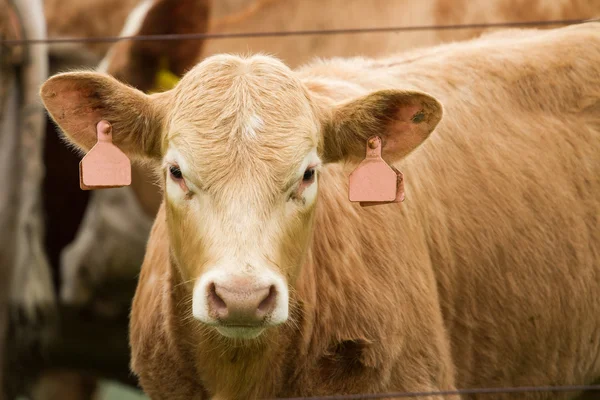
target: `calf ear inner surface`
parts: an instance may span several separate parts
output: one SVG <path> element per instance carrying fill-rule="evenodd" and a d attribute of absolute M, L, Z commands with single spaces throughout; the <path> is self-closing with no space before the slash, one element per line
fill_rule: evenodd
<path fill-rule="evenodd" d="M 165 97 L 169 96 L 168 92 L 150 96 L 120 82 L 111 76 L 94 72 L 72 72 L 54 75 L 41 86 L 40 95 L 43 103 L 51 117 L 64 133 L 67 140 L 86 152 L 97 142 L 96 126 L 100 120 L 106 120 L 112 125 L 113 143 L 130 157 L 142 159 L 158 159 L 161 155 L 161 130 L 163 115 L 161 104 Z"/>
<path fill-rule="evenodd" d="M 427 93 L 415 91 L 381 90 L 336 106 L 323 124 L 323 132 L 322 153 L 324 162 L 335 162 L 350 158 L 358 159 L 364 157 L 364 151 L 367 140 L 372 136 L 380 136 L 383 143 L 383 158 L 392 163 L 404 157 L 425 141 L 441 120 L 443 112 L 443 107 L 439 101 Z"/>

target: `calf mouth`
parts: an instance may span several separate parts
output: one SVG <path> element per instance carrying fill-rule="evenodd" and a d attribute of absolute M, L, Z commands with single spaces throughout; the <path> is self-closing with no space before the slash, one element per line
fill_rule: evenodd
<path fill-rule="evenodd" d="M 259 337 L 268 327 L 262 324 L 258 325 L 224 325 L 220 324 L 214 326 L 215 330 L 221 335 L 227 338 L 234 339 L 255 339 Z"/>

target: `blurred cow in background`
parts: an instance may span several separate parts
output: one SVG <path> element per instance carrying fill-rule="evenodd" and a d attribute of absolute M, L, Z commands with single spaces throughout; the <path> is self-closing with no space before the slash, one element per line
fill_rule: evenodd
<path fill-rule="evenodd" d="M 35 325 L 33 330 L 21 330 L 27 323 L 10 323 L 10 321 L 39 321 L 38 315 L 54 316 L 55 300 L 48 261 L 44 249 L 44 227 L 41 189 L 44 171 L 42 150 L 46 125 L 45 114 L 38 97 L 39 87 L 48 76 L 48 59 L 46 46 L 42 44 L 27 46 L 12 46 L 2 43 L 0 47 L 0 160 L 0 225 L 2 229 L 0 235 L 1 246 L 0 251 L 0 382 L 6 381 L 9 373 L 13 376 L 17 371 L 11 368 L 12 349 L 16 347 L 29 347 L 38 340 L 45 345 L 51 338 L 52 321 L 47 319 L 44 324 Z M 0 0 L 0 39 L 5 40 L 38 39 L 44 40 L 46 36 L 46 25 L 41 0 Z M 4 397 L 4 387 L 0 385 L 0 398 Z"/>
<path fill-rule="evenodd" d="M 48 37 L 54 39 L 89 39 L 103 37 L 113 37 L 118 36 L 122 29 L 126 20 L 140 0 L 78 0 L 74 1 L 56 0 L 44 0 L 44 11 L 47 23 Z M 81 66 L 95 68 L 108 51 L 114 44 L 113 42 L 84 41 L 72 42 L 49 43 L 48 48 L 51 73 Z"/>
<path fill-rule="evenodd" d="M 95 387 L 94 373 L 132 382 L 129 374 L 126 335 L 125 320 L 102 331 L 104 321 L 89 321 L 89 315 L 67 313 L 62 304 L 56 310 L 55 287 L 60 286 L 57 255 L 68 241 L 72 240 L 87 200 L 87 193 L 68 189 L 72 182 L 71 166 L 79 161 L 79 157 L 61 143 L 52 124 L 47 124 L 38 96 L 39 85 L 53 72 L 78 67 L 95 67 L 113 44 L 89 42 L 22 45 L 2 45 L 0 57 L 1 63 L 2 149 L 2 177 L 3 189 L 0 205 L 3 233 L 0 303 L 0 351 L 0 360 L 5 374 L 0 374 L 0 396 L 12 399 L 19 394 L 27 394 L 33 398 L 89 398 Z M 94 36 L 117 36 L 126 30 L 125 21 L 139 1 L 85 0 L 68 3 L 50 0 L 1 0 L 0 5 L 0 39 L 90 38 Z M 190 14 L 193 8 L 188 1 L 185 17 L 196 21 L 193 27 L 205 31 L 200 22 L 207 22 L 206 0 L 197 0 L 199 13 Z M 144 1 L 147 11 L 177 12 L 180 2 L 167 0 Z M 184 33 L 179 25 L 169 26 L 155 33 Z M 92 377 L 64 372 L 65 368 L 92 372 Z M 51 372 L 42 376 L 41 384 L 30 386 L 44 369 Z M 172 43 L 170 49 L 189 44 L 184 42 Z M 101 344 L 95 352 L 89 342 Z M 47 233 L 44 241 L 44 219 Z M 174 20 L 185 19 L 174 15 Z"/>

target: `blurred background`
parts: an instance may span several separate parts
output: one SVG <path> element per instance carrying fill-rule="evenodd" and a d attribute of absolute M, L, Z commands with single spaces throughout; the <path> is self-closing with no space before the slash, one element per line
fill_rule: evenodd
<path fill-rule="evenodd" d="M 38 98 L 38 87 L 53 73 L 81 68 L 102 70 L 145 92 L 169 90 L 185 72 L 208 55 L 224 52 L 239 53 L 264 52 L 277 56 L 293 68 L 316 57 L 375 56 L 476 37 L 485 32 L 510 28 L 510 24 L 496 26 L 492 24 L 519 23 L 541 30 L 600 15 L 600 0 L 142 0 L 0 0 L 0 313 L 0 399 L 143 399 L 134 376 L 129 373 L 128 314 L 152 221 L 162 198 L 149 170 L 134 165 L 132 186 L 88 192 L 79 189 L 79 154 L 62 142 L 54 124 L 48 119 Z M 160 35 L 151 40 L 116 40 L 149 35 Z M 298 34 L 282 36 L 282 31 Z"/>

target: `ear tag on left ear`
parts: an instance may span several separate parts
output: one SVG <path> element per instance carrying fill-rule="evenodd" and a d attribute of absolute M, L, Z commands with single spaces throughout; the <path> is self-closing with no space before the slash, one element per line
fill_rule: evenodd
<path fill-rule="evenodd" d="M 79 164 L 80 176 L 80 189 L 85 190 L 112 188 L 126 186 L 131 184 L 131 164 L 129 159 L 112 141 L 112 126 L 106 121 L 103 120 L 98 123 L 96 128 L 98 141 L 83 158 Z"/>
<path fill-rule="evenodd" d="M 381 157 L 382 149 L 382 143 L 381 138 L 377 136 L 372 136 L 367 142 L 366 157 L 350 175 L 349 180 L 349 200 L 352 202 L 359 202 L 362 207 L 399 202 L 404 201 L 404 183 L 403 174 L 395 168 L 387 164 Z"/>

